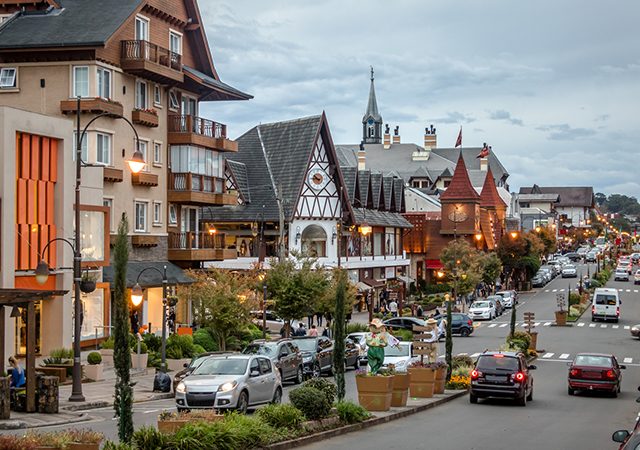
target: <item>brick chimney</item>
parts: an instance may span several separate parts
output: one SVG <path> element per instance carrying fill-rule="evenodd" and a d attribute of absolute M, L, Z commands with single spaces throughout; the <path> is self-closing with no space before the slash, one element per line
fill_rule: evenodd
<path fill-rule="evenodd" d="M 399 131 L 399 126 L 396 126 L 394 130 L 393 140 L 393 144 L 400 144 L 401 142 Z"/>
<path fill-rule="evenodd" d="M 424 143 L 424 147 L 426 151 L 430 151 L 432 149 L 437 147 L 437 141 L 436 128 L 431 123 L 430 127 L 425 127 Z"/>
<path fill-rule="evenodd" d="M 358 169 L 360 171 L 365 170 L 366 164 L 366 152 L 364 147 L 364 143 L 365 142 L 361 141 L 358 152 L 357 151 Z"/>
<path fill-rule="evenodd" d="M 389 124 L 385 124 L 385 129 L 383 139 L 383 148 L 385 149 L 389 149 L 391 145 L 391 141 L 390 130 Z"/>

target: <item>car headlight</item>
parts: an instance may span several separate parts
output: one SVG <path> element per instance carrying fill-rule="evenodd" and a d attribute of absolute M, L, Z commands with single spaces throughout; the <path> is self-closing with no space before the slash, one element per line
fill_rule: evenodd
<path fill-rule="evenodd" d="M 640 330 L 640 327 L 636 326 L 632 326 L 631 329 L 632 331 L 636 331 Z"/>
<path fill-rule="evenodd" d="M 180 382 L 176 387 L 175 391 L 177 392 L 175 393 L 179 393 L 183 394 L 186 393 L 187 387 L 186 389 L 186 385 L 182 382 Z"/>
<path fill-rule="evenodd" d="M 313 358 L 312 356 L 304 356 L 303 358 L 303 362 L 311 362 Z"/>
<path fill-rule="evenodd" d="M 232 390 L 237 386 L 237 382 L 235 381 L 231 382 L 227 382 L 219 386 L 218 391 L 221 392 L 227 392 Z"/>

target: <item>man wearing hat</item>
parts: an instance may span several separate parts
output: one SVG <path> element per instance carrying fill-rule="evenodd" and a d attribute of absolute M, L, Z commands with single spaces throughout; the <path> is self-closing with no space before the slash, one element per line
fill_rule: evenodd
<path fill-rule="evenodd" d="M 437 344 L 439 335 L 438 324 L 436 320 L 432 317 L 426 321 L 426 325 L 427 331 L 425 331 L 425 334 L 430 334 L 430 337 L 422 340 L 428 344 L 427 348 L 428 352 L 426 356 L 429 362 L 435 362 L 437 359 Z"/>
<path fill-rule="evenodd" d="M 389 343 L 389 336 L 383 323 L 379 318 L 373 319 L 369 325 L 369 331 L 366 335 L 366 343 L 368 347 L 367 356 L 371 374 L 377 374 L 384 362 L 384 349 Z"/>

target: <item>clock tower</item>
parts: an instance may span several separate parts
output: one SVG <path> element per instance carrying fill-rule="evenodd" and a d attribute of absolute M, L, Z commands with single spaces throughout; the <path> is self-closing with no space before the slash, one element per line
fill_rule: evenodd
<path fill-rule="evenodd" d="M 374 74 L 373 67 L 371 67 L 370 88 L 367 109 L 363 117 L 362 124 L 363 122 L 363 135 L 362 139 L 365 144 L 382 144 L 382 118 L 378 111 L 374 83 Z"/>

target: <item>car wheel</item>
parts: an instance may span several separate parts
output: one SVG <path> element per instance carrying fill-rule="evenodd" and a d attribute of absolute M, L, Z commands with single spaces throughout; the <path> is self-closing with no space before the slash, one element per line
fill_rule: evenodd
<path fill-rule="evenodd" d="M 271 403 L 274 404 L 280 404 L 282 400 L 282 389 L 279 387 L 277 387 L 272 400 Z"/>
<path fill-rule="evenodd" d="M 294 380 L 295 385 L 296 384 L 300 384 L 304 381 L 304 377 L 303 370 L 301 366 L 299 366 L 297 370 L 296 377 Z"/>
<path fill-rule="evenodd" d="M 354 370 L 359 370 L 360 366 L 359 358 L 356 358 L 353 366 Z"/>
<path fill-rule="evenodd" d="M 570 387 L 569 386 L 567 390 L 568 394 L 568 395 L 573 396 L 575 394 L 575 390 Z"/>
<path fill-rule="evenodd" d="M 470 330 L 467 328 L 462 328 L 460 333 L 462 337 L 468 337 L 470 334 Z"/>
<path fill-rule="evenodd" d="M 246 391 L 242 391 L 240 394 L 238 399 L 236 408 L 238 412 L 242 414 L 246 414 L 248 407 L 248 395 Z"/>
<path fill-rule="evenodd" d="M 516 398 L 516 404 L 519 406 L 526 406 L 527 399 L 526 397 L 526 393 L 522 393 L 524 394 L 520 397 Z"/>
<path fill-rule="evenodd" d="M 533 388 L 531 388 L 531 390 L 527 397 L 526 398 L 527 401 L 532 401 L 533 399 Z"/>
<path fill-rule="evenodd" d="M 313 366 L 311 377 L 314 378 L 319 378 L 321 375 L 321 369 L 319 363 L 315 363 Z"/>
<path fill-rule="evenodd" d="M 477 404 L 478 402 L 478 397 L 472 393 L 470 393 L 470 395 L 469 399 L 471 404 Z"/>
<path fill-rule="evenodd" d="M 618 389 L 614 389 L 611 394 L 611 395 L 613 398 L 617 398 L 618 396 Z"/>

